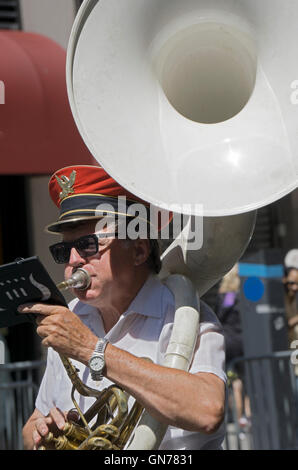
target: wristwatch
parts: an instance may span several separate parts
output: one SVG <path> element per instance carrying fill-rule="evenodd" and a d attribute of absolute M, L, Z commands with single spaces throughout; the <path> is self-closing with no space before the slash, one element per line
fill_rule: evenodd
<path fill-rule="evenodd" d="M 89 367 L 91 375 L 92 380 L 96 381 L 100 381 L 103 377 L 102 372 L 105 366 L 105 360 L 104 355 L 105 349 L 108 343 L 107 339 L 100 338 L 97 343 L 94 351 L 89 361 Z"/>

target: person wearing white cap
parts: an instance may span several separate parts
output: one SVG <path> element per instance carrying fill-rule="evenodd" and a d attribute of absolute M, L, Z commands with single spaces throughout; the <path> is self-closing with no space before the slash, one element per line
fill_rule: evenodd
<path fill-rule="evenodd" d="M 291 249 L 286 255 L 284 260 L 284 264 L 287 270 L 288 269 L 297 269 L 298 271 L 298 249 Z"/>

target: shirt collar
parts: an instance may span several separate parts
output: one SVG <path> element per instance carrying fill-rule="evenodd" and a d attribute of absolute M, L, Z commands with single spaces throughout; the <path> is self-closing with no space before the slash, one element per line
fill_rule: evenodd
<path fill-rule="evenodd" d="M 156 275 L 150 275 L 131 303 L 128 308 L 122 315 L 125 316 L 133 313 L 137 313 L 149 317 L 160 318 L 162 313 L 162 305 L 163 285 Z"/>

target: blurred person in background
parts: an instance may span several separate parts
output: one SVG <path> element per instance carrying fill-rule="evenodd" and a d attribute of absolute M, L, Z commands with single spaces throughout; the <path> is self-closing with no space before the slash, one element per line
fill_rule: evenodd
<path fill-rule="evenodd" d="M 298 316 L 297 305 L 298 283 L 298 249 L 291 249 L 287 254 L 284 261 L 284 275 L 283 282 L 285 289 L 285 303 L 286 313 L 289 331 L 289 339 L 290 347 L 294 340 L 298 340 Z"/>
<path fill-rule="evenodd" d="M 243 356 L 243 344 L 241 318 L 238 304 L 239 304 L 240 279 L 238 273 L 238 263 L 223 278 L 219 286 L 217 302 L 215 312 L 221 322 L 225 339 L 226 353 L 226 366 L 227 374 L 232 382 L 232 387 L 235 401 L 238 423 L 241 428 L 245 428 L 250 426 L 250 414 L 249 400 L 245 392 L 243 363 L 233 364 L 231 363 L 233 359 Z"/>
<path fill-rule="evenodd" d="M 283 282 L 285 290 L 285 307 L 288 326 L 289 347 L 295 350 L 298 346 L 298 314 L 297 307 L 298 285 L 298 249 L 292 249 L 286 254 L 284 261 L 284 275 Z M 295 365 L 294 370 L 296 381 L 296 386 L 297 408 L 298 406 L 298 365 Z"/>

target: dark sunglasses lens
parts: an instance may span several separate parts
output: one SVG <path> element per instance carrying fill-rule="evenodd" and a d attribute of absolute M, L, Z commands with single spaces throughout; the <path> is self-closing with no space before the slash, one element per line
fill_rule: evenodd
<path fill-rule="evenodd" d="M 91 236 L 86 236 L 81 238 L 76 241 L 75 246 L 76 249 L 80 255 L 81 256 L 86 258 L 89 257 L 94 256 L 98 251 L 98 240 L 96 236 L 89 235 Z"/>
<path fill-rule="evenodd" d="M 79 255 L 85 258 L 93 256 L 98 252 L 98 238 L 94 235 L 88 235 L 76 240 L 72 243 L 67 242 L 63 242 L 50 246 L 50 250 L 53 257 L 56 263 L 60 264 L 64 264 L 68 263 L 70 258 L 71 248 L 73 247 L 78 251 Z"/>
<path fill-rule="evenodd" d="M 64 264 L 68 262 L 70 255 L 70 247 L 63 243 L 59 243 L 54 245 L 50 247 L 50 250 L 55 262 L 59 264 Z"/>

